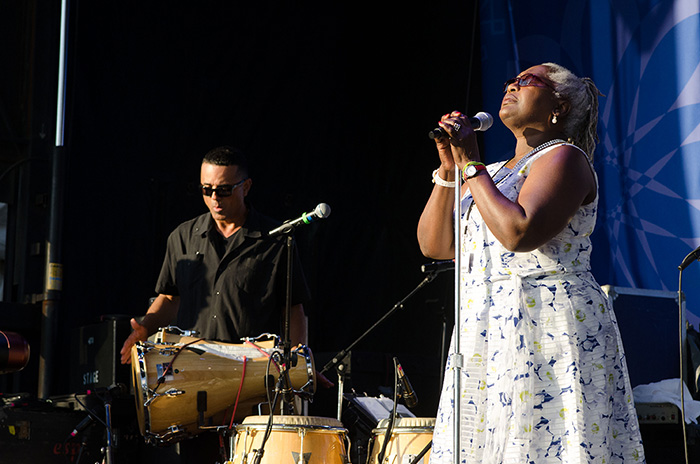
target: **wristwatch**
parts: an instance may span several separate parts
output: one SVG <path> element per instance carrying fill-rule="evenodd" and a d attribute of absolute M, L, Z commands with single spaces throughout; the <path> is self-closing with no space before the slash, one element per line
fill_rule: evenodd
<path fill-rule="evenodd" d="M 478 162 L 471 162 L 464 166 L 463 170 L 464 178 L 467 179 L 474 177 L 479 171 L 486 170 L 486 166 L 482 163 Z"/>

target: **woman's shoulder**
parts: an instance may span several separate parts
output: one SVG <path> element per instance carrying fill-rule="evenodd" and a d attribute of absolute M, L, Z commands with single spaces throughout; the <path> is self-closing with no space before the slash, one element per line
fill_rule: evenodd
<path fill-rule="evenodd" d="M 590 164 L 590 159 L 586 153 L 581 148 L 574 144 L 566 142 L 562 142 L 548 147 L 532 155 L 532 162 L 545 156 L 552 157 L 556 156 L 571 157 L 575 158 L 578 160 L 583 160 Z"/>
<path fill-rule="evenodd" d="M 532 171 L 536 170 L 547 178 L 557 178 L 566 183 L 572 183 L 580 185 L 588 191 L 583 203 L 588 205 L 597 195 L 597 177 L 590 159 L 584 151 L 576 145 L 569 143 L 562 143 L 549 148 L 534 159 L 529 164 Z"/>
<path fill-rule="evenodd" d="M 575 145 L 570 143 L 561 143 L 546 148 L 530 156 L 524 165 L 532 168 L 559 169 L 581 169 L 587 166 L 591 172 L 593 168 L 588 156 L 582 149 Z"/>

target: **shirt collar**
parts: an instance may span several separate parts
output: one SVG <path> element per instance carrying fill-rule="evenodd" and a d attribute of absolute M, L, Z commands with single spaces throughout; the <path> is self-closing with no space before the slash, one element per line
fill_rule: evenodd
<path fill-rule="evenodd" d="M 253 208 L 249 206 L 247 219 L 241 228 L 238 232 L 248 237 L 256 238 L 260 238 L 262 235 L 259 213 Z M 195 225 L 195 229 L 200 233 L 201 237 L 206 237 L 208 233 L 216 233 L 215 229 L 216 225 L 210 213 L 206 213 L 198 218 Z"/>

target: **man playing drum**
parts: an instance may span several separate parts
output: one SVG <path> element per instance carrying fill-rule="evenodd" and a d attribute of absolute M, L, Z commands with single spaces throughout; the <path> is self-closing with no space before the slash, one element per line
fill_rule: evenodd
<path fill-rule="evenodd" d="M 218 147 L 204 155 L 201 167 L 201 191 L 209 212 L 183 223 L 172 232 L 168 240 L 166 254 L 156 288 L 158 295 L 141 320 L 131 319 L 132 332 L 121 349 L 121 363 L 129 363 L 132 347 L 137 341 L 144 341 L 162 327 L 174 324 L 183 329 L 196 331 L 198 337 L 211 340 L 238 341 L 242 337 L 253 337 L 266 332 L 281 334 L 286 298 L 286 271 L 287 251 L 284 237 L 267 238 L 267 232 L 280 224 L 256 212 L 246 199 L 252 185 L 246 159 L 240 151 L 230 147 Z M 307 318 L 303 305 L 310 297 L 298 257 L 295 252 L 293 265 L 290 337 L 292 346 L 307 343 Z M 193 457 L 200 463 L 206 462 L 198 450 Z"/>

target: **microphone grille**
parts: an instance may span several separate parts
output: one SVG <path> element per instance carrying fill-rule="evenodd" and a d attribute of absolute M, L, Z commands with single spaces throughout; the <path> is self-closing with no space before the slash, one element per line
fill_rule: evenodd
<path fill-rule="evenodd" d="M 481 131 L 485 131 L 489 129 L 493 124 L 493 118 L 490 113 L 483 112 L 479 112 L 473 117 L 480 121 L 480 126 L 475 130 Z"/>
<path fill-rule="evenodd" d="M 329 205 L 325 203 L 319 203 L 315 209 L 315 213 L 318 218 L 327 218 L 330 214 L 331 213 L 331 209 Z"/>

